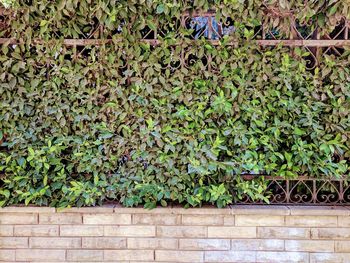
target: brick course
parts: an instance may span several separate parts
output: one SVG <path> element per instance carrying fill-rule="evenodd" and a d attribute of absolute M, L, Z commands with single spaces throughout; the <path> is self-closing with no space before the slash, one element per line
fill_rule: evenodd
<path fill-rule="evenodd" d="M 0 262 L 192 262 L 341 262 L 350 262 L 350 208 L 344 207 L 335 208 L 321 207 L 295 207 L 239 206 L 222 209 L 208 207 L 191 209 L 175 208 L 157 208 L 153 210 L 146 210 L 142 208 L 124 208 L 117 206 L 107 206 L 94 208 L 73 208 L 57 210 L 53 208 L 27 207 L 9 207 L 0 209 Z"/>

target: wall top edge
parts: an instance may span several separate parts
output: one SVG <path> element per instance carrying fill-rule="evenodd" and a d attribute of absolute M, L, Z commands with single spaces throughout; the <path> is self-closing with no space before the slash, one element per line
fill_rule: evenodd
<path fill-rule="evenodd" d="M 83 207 L 79 208 L 75 207 L 71 208 L 58 209 L 50 207 L 22 206 L 12 206 L 0 208 L 0 213 L 66 213 L 99 214 L 110 214 L 114 213 L 119 214 L 191 214 L 198 215 L 202 214 L 209 215 L 296 215 L 294 216 L 303 215 L 350 215 L 350 206 L 303 206 L 263 205 L 234 205 L 220 209 L 213 206 L 206 206 L 199 208 L 190 208 L 186 209 L 181 207 L 160 207 L 150 210 L 144 209 L 143 207 L 129 208 L 123 207 L 120 205 L 114 205 L 113 204 L 95 207 Z"/>

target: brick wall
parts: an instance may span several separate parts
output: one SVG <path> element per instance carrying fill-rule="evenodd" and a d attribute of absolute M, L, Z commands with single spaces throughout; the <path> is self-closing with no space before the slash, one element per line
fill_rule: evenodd
<path fill-rule="evenodd" d="M 350 262 L 350 208 L 342 207 L 334 208 L 300 207 L 277 207 L 237 206 L 225 209 L 206 208 L 194 209 L 172 208 L 158 208 L 150 211 L 139 208 L 110 207 L 75 208 L 58 211 L 52 208 L 30 208 L 11 207 L 0 209 L 0 261 L 11 262 L 144 262 L 287 262 Z"/>

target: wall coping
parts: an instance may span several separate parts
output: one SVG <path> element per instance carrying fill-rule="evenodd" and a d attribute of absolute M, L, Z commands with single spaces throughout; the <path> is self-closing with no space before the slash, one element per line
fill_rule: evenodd
<path fill-rule="evenodd" d="M 233 215 L 237 214 L 244 215 L 251 215 L 255 214 L 262 215 L 314 215 L 341 215 L 350 216 L 350 206 L 297 206 L 267 205 L 262 206 L 260 205 L 234 205 L 220 209 L 213 206 L 206 206 L 199 208 L 190 208 L 186 209 L 182 207 L 160 207 L 150 210 L 144 209 L 143 207 L 129 208 L 123 207 L 120 205 L 103 205 L 105 206 L 91 207 L 85 207 L 79 208 L 75 207 L 71 208 L 58 209 L 49 207 L 25 206 L 12 206 L 0 208 L 0 213 L 89 213 L 94 214 L 98 213 L 107 214 L 111 213 L 122 214 L 138 213 L 139 214 L 195 214 L 199 215 L 202 214 L 209 215 L 207 214 L 220 215 Z"/>

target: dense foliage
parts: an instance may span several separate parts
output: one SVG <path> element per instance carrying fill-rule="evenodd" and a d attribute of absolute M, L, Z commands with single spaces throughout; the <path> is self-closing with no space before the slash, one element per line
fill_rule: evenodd
<path fill-rule="evenodd" d="M 14 3 L 13 10 L 4 12 L 0 37 L 12 37 L 22 42 L 17 45 L 3 44 L 0 53 L 0 206 L 20 203 L 57 206 L 79 206 L 100 204 L 108 200 L 117 200 L 128 206 L 143 204 L 150 208 L 157 204 L 166 205 L 171 201 L 193 206 L 208 202 L 224 206 L 247 194 L 256 199 L 263 199 L 266 183 L 262 177 L 248 182 L 241 179 L 241 174 L 263 174 L 287 177 L 302 175 L 318 177 L 339 177 L 348 175 L 350 118 L 350 60 L 346 49 L 342 56 L 324 55 L 313 70 L 306 70 L 308 52 L 305 48 L 259 47 L 251 39 L 255 27 L 265 21 L 285 35 L 289 35 L 290 23 L 288 13 L 296 17 L 300 23 L 311 21 L 325 32 L 331 32 L 336 26 L 340 16 L 349 16 L 350 5 L 345 1 L 286 1 L 242 1 L 236 0 L 214 1 L 151 1 L 81 0 L 39 1 L 33 0 Z M 193 41 L 189 37 L 193 30 L 176 28 L 177 21 L 186 10 L 206 10 L 210 8 L 217 10 L 217 20 L 233 17 L 236 30 L 231 36 L 226 36 L 215 46 L 203 38 Z M 62 44 L 64 38 L 113 38 L 113 43 L 98 46 L 70 47 Z M 140 41 L 146 29 L 163 31 L 159 36 L 159 46 Z M 274 10 L 274 16 L 266 15 L 267 10 Z M 229 45 L 234 41 L 239 41 L 237 46 Z M 37 38 L 45 41 L 33 43 Z"/>

